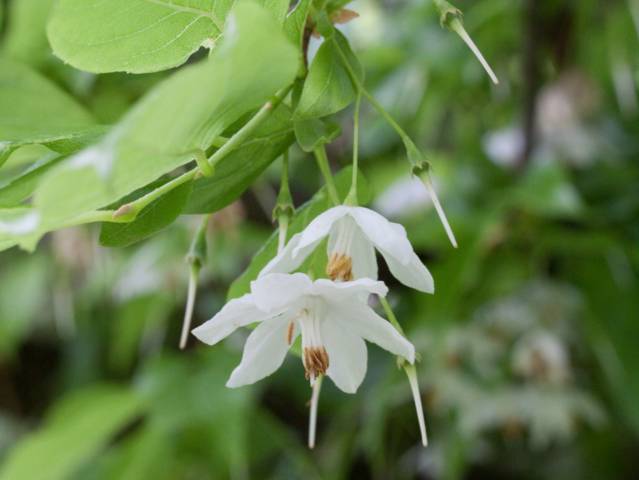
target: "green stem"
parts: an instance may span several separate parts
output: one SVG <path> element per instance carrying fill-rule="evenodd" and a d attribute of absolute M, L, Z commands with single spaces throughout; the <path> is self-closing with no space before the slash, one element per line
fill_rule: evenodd
<path fill-rule="evenodd" d="M 292 203 L 293 204 L 289 186 L 289 153 L 287 148 L 282 157 L 282 166 L 280 184 L 280 190 L 278 194 L 277 203 L 280 208 L 287 208 L 292 207 Z"/>
<path fill-rule="evenodd" d="M 279 91 L 270 101 L 266 102 L 254 116 L 239 130 L 220 147 L 208 160 L 208 164 L 213 168 L 236 148 L 240 146 L 283 100 L 289 92 L 293 85 L 289 86 Z M 188 171 L 166 183 L 136 200 L 121 206 L 118 210 L 113 213 L 113 219 L 122 218 L 124 222 L 134 220 L 138 213 L 152 202 L 168 192 L 189 181 L 194 179 L 200 170 L 200 166 Z"/>
<path fill-rule="evenodd" d="M 116 211 L 112 214 L 114 219 L 123 218 L 129 221 L 133 221 L 139 212 L 151 203 L 172 190 L 195 178 L 200 171 L 200 167 L 198 167 L 188 171 L 164 184 L 132 202 L 123 205 Z"/>
<path fill-rule="evenodd" d="M 101 222 L 124 223 L 128 220 L 123 219 L 113 218 L 114 210 L 98 210 L 86 212 L 64 222 L 60 228 L 63 228 L 90 223 Z"/>
<path fill-rule="evenodd" d="M 330 198 L 334 205 L 339 205 L 340 203 L 339 196 L 335 185 L 333 179 L 330 169 L 325 149 L 323 145 L 318 147 L 314 151 L 318 166 L 324 178 L 327 190 Z"/>
<path fill-rule="evenodd" d="M 402 139 L 410 137 L 408 135 L 403 129 L 395 120 L 377 100 L 373 95 L 368 92 L 352 68 L 345 54 L 337 42 L 335 42 L 337 50 L 342 60 L 342 62 L 348 73 L 351 80 L 358 90 L 360 94 L 364 95 L 369 102 L 382 116 L 386 120 Z"/>
<path fill-rule="evenodd" d="M 359 168 L 358 169 L 359 151 L 359 123 L 361 99 L 361 89 L 357 95 L 355 105 L 353 125 L 353 151 L 352 174 L 352 178 L 350 190 L 345 203 L 352 205 L 358 205 L 357 188 L 357 183 Z"/>
<path fill-rule="evenodd" d="M 397 319 L 388 301 L 385 297 L 379 296 L 379 299 L 388 319 L 393 326 L 404 336 L 405 336 L 403 329 Z"/>
<path fill-rule="evenodd" d="M 247 139 L 264 120 L 272 113 L 288 94 L 293 85 L 291 84 L 277 93 L 270 101 L 266 102 L 254 116 L 239 130 L 230 138 L 210 157 L 209 162 L 213 167 Z"/>

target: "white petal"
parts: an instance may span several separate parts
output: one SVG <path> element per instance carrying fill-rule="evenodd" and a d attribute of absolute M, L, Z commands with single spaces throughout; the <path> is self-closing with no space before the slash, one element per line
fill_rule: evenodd
<path fill-rule="evenodd" d="M 353 234 L 350 251 L 352 262 L 352 271 L 354 279 L 365 278 L 377 279 L 377 263 L 374 249 L 372 244 L 364 234 L 353 218 L 349 215 L 339 220 L 338 222 L 350 222 L 354 223 L 353 228 Z M 329 239 L 327 249 L 329 253 L 333 250 L 338 237 L 335 233 L 337 226 L 329 233 Z"/>
<path fill-rule="evenodd" d="M 399 224 L 390 222 L 384 217 L 373 210 L 361 207 L 357 207 L 352 209 L 350 213 L 362 230 L 364 234 L 378 249 L 390 252 L 402 263 L 407 262 L 413 249 L 409 241 L 405 230 L 403 226 Z"/>
<path fill-rule="evenodd" d="M 286 274 L 282 273 L 274 273 L 260 277 L 251 283 L 251 294 L 253 295 L 255 304 L 258 308 L 268 312 L 273 312 L 280 311 L 293 304 L 312 287 L 312 282 L 308 275 L 301 273 Z"/>
<path fill-rule="evenodd" d="M 284 360 L 289 347 L 287 339 L 287 331 L 290 320 L 286 318 L 278 318 L 262 322 L 249 336 L 245 345 L 241 362 L 233 371 L 226 385 L 227 387 L 234 388 L 254 383 L 271 374 L 280 367 Z"/>
<path fill-rule="evenodd" d="M 260 277 L 270 273 L 290 273 L 297 269 L 314 249 L 321 240 L 321 238 L 314 242 L 298 250 L 297 254 L 293 258 L 293 253 L 298 247 L 302 234 L 298 233 L 291 238 L 282 251 L 271 260 L 262 270 L 259 274 Z"/>
<path fill-rule="evenodd" d="M 375 294 L 381 296 L 385 296 L 389 290 L 384 283 L 367 278 L 360 279 L 346 282 L 336 282 L 326 279 L 319 279 L 313 282 L 313 287 L 309 292 L 323 297 L 330 302 L 337 302 L 345 300 L 352 300 L 354 297 L 367 299 L 369 294 Z"/>
<path fill-rule="evenodd" d="M 376 344 L 382 348 L 396 355 L 401 356 L 411 363 L 414 363 L 415 357 L 415 350 L 413 345 L 403 336 L 386 320 L 375 313 L 369 306 L 352 302 L 343 302 L 338 305 L 333 305 L 333 310 L 329 315 L 335 318 L 339 318 L 345 324 L 356 334 L 368 341 Z"/>
<path fill-rule="evenodd" d="M 399 224 L 390 222 L 382 216 L 369 209 L 359 208 L 351 214 L 365 234 L 375 245 L 385 259 L 391 272 L 399 281 L 405 285 L 427 293 L 434 293 L 434 282 L 431 274 L 414 251 L 403 226 Z"/>
<path fill-rule="evenodd" d="M 393 276 L 403 284 L 407 286 L 426 293 L 434 293 L 434 281 L 432 275 L 416 254 L 415 252 L 411 252 L 410 259 L 406 264 L 402 263 L 390 253 L 380 248 L 380 252 L 384 258 Z"/>
<path fill-rule="evenodd" d="M 314 219 L 303 231 L 298 245 L 293 251 L 293 258 L 300 254 L 308 246 L 312 244 L 316 244 L 328 235 L 332 227 L 335 222 L 349 213 L 352 207 L 338 206 L 325 211 Z"/>
<path fill-rule="evenodd" d="M 214 317 L 191 331 L 199 340 L 210 345 L 213 345 L 231 334 L 238 328 L 257 322 L 263 321 L 271 315 L 257 308 L 255 304 L 253 295 L 247 294 L 239 298 L 229 301 Z"/>
<path fill-rule="evenodd" d="M 329 366 L 327 373 L 337 387 L 346 393 L 355 393 L 365 376 L 367 365 L 367 352 L 365 342 L 358 336 L 340 325 L 341 319 L 326 318 L 321 326 L 321 333 L 323 342 L 329 356 Z"/>

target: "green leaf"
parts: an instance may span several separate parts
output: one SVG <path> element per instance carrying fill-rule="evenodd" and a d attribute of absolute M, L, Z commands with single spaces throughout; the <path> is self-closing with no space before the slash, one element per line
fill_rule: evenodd
<path fill-rule="evenodd" d="M 55 224 L 87 211 L 103 207 L 148 184 L 194 158 L 193 150 L 207 150 L 218 136 L 244 115 L 266 102 L 274 93 L 292 82 L 297 70 L 297 53 L 271 15 L 261 7 L 252 3 L 241 3 L 236 6 L 228 23 L 232 28 L 225 36 L 223 43 L 206 62 L 183 69 L 150 92 L 113 130 L 102 142 L 71 157 L 45 179 L 35 193 L 35 204 L 48 224 Z"/>
<path fill-rule="evenodd" d="M 99 241 L 103 246 L 112 247 L 124 247 L 142 240 L 158 232 L 170 224 L 179 216 L 187 202 L 193 185 L 189 182 L 179 186 L 148 205 L 136 216 L 135 220 L 129 223 L 104 223 L 101 230 Z"/>
<path fill-rule="evenodd" d="M 294 128 L 296 139 L 302 149 L 307 152 L 311 152 L 320 146 L 331 142 L 341 134 L 341 128 L 338 123 L 324 121 L 323 119 L 312 118 L 305 120 L 295 121 Z"/>
<path fill-rule="evenodd" d="M 272 114 L 268 121 L 257 129 L 253 138 L 223 159 L 216 167 L 213 177 L 201 177 L 194 182 L 192 193 L 185 209 L 185 213 L 211 213 L 223 208 L 238 198 L 268 166 L 288 148 L 293 142 L 294 138 L 292 134 L 291 111 L 286 105 L 280 105 Z"/>
<path fill-rule="evenodd" d="M 255 0 L 272 14 L 279 24 L 283 24 L 285 20 L 289 6 L 290 2 L 289 0 Z"/>
<path fill-rule="evenodd" d="M 108 385 L 98 385 L 69 395 L 50 413 L 44 426 L 34 433 L 28 436 L 11 450 L 0 472 L 0 480 L 28 479 L 33 480 L 63 480 L 68 478 L 81 466 L 107 444 L 110 439 L 141 413 L 143 405 L 138 396 L 131 391 Z"/>
<path fill-rule="evenodd" d="M 229 299 L 238 297 L 248 292 L 250 288 L 250 282 L 255 279 L 264 266 L 277 254 L 278 232 L 275 231 L 260 251 L 256 253 L 246 270 L 234 281 L 229 290 L 228 295 Z M 287 234 L 289 239 L 296 233 L 300 232 L 317 216 L 333 206 L 327 193 L 325 185 L 307 202 L 296 211 L 290 223 Z M 345 167 L 333 178 L 340 197 L 344 198 L 349 192 L 352 173 L 352 167 Z M 358 197 L 362 203 L 367 203 L 371 196 L 369 187 L 364 177 L 359 173 L 358 180 Z"/>
<path fill-rule="evenodd" d="M 18 244 L 27 250 L 33 248 L 40 237 L 40 229 L 41 221 L 40 216 L 33 208 L 25 207 L 16 207 L 18 208 L 0 209 L 0 250 L 6 249 Z"/>
<path fill-rule="evenodd" d="M 76 68 L 96 73 L 123 71 L 131 73 L 143 73 L 164 70 L 181 65 L 203 45 L 212 46 L 221 33 L 225 18 L 233 2 L 229 0 L 68 0 L 60 0 L 53 11 L 47 30 L 48 36 L 55 55 Z"/>
<path fill-rule="evenodd" d="M 50 49 L 46 34 L 45 26 L 54 0 L 21 0 L 11 3 L 7 23 L 7 29 L 3 41 L 2 53 L 9 58 L 31 65 L 39 65 L 50 56 Z"/>
<path fill-rule="evenodd" d="M 4 208 L 17 206 L 30 196 L 33 192 L 42 176 L 65 157 L 52 152 L 46 154 L 18 176 L 10 180 L 0 187 L 0 208 Z"/>
<path fill-rule="evenodd" d="M 0 165 L 2 165 L 12 151 L 21 146 L 32 144 L 42 144 L 60 153 L 71 153 L 104 133 L 104 127 L 97 126 L 91 115 L 71 97 L 39 74 L 26 66 L 12 61 L 0 59 L 0 134 Z"/>
<path fill-rule="evenodd" d="M 293 44 L 300 48 L 302 45 L 304 30 L 312 2 L 311 0 L 300 0 L 293 11 L 289 14 L 284 23 L 284 31 Z M 301 50 L 300 51 L 300 55 L 302 55 Z"/>
<path fill-rule="evenodd" d="M 295 114 L 298 119 L 304 119 L 320 117 L 335 113 L 345 108 L 355 100 L 357 90 L 351 79 L 351 75 L 345 66 L 340 51 L 345 55 L 353 73 L 358 79 L 363 80 L 363 71 L 359 62 L 352 51 L 347 40 L 337 29 L 333 34 L 322 43 L 310 67 Z"/>

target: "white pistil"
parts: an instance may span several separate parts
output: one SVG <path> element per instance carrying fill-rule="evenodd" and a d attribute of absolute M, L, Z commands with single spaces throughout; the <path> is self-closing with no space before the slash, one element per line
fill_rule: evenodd
<path fill-rule="evenodd" d="M 428 443 L 426 428 L 420 391 L 419 389 L 415 366 L 413 365 L 405 365 L 404 369 L 407 375 L 413 396 L 415 406 L 420 430 L 423 446 L 426 447 Z"/>
<path fill-rule="evenodd" d="M 439 201 L 438 197 L 430 179 L 427 173 L 421 174 L 421 178 L 430 196 L 437 213 L 453 247 L 457 248 L 458 245 L 455 237 L 451 227 L 448 221 L 444 211 Z"/>
<path fill-rule="evenodd" d="M 310 407 L 309 426 L 308 441 L 308 445 L 310 449 L 314 448 L 315 444 L 316 432 L 317 416 L 317 412 L 322 381 L 323 376 L 320 375 L 317 379 L 313 386 Z"/>
<path fill-rule="evenodd" d="M 453 20 L 450 25 L 450 28 L 456 33 L 457 33 L 470 49 L 479 61 L 490 78 L 495 85 L 499 84 L 499 80 L 490 66 L 476 45 L 470 37 L 459 20 Z"/>
<path fill-rule="evenodd" d="M 299 317 L 299 323 L 302 337 L 303 357 L 303 361 L 306 375 L 313 387 L 317 379 L 327 371 L 329 359 L 321 338 L 320 329 L 320 317 L 319 306 L 315 301 L 315 304 L 309 306 L 301 311 Z"/>
<path fill-rule="evenodd" d="M 198 280 L 198 273 L 196 268 L 191 268 L 188 287 L 187 300 L 183 322 L 180 343 L 180 349 L 184 349 L 186 346 L 191 325 Z"/>
<path fill-rule="evenodd" d="M 329 254 L 329 260 L 326 268 L 326 272 L 329 278 L 335 281 L 348 281 L 352 280 L 352 244 L 354 239 L 356 226 L 353 222 L 342 220 L 337 227 L 337 238 L 334 245 Z"/>
<path fill-rule="evenodd" d="M 278 255 L 282 251 L 285 245 L 286 241 L 288 225 L 288 217 L 284 216 L 281 216 L 278 221 Z"/>
<path fill-rule="evenodd" d="M 334 247 L 332 250 L 331 254 L 340 254 L 351 258 L 351 250 L 352 242 L 354 237 L 355 229 L 356 228 L 353 222 L 346 221 L 342 221 L 342 225 L 339 225 L 338 228 L 337 239 Z"/>

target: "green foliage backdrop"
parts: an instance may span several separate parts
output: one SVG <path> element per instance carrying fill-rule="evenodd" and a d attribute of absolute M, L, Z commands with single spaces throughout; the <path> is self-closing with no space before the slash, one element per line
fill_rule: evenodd
<path fill-rule="evenodd" d="M 0 0 L 0 480 L 289 478 L 460 479 L 635 479 L 639 455 L 639 97 L 639 0 L 458 0 L 454 7 L 445 1 L 305 0 Z M 355 395 L 346 395 L 327 382 L 319 403 L 318 445 L 310 451 L 305 444 L 310 391 L 299 359 L 292 353 L 279 371 L 257 384 L 232 390 L 223 386 L 240 358 L 244 332 L 210 348 L 190 337 L 186 351 L 178 348 L 191 265 L 200 274 L 193 325 L 211 318 L 229 298 L 241 296 L 278 249 L 277 214 L 288 214 L 288 239 L 321 213 L 347 197 L 354 176 L 358 201 L 405 226 L 414 248 L 435 277 L 435 296 L 404 289 L 380 262 L 380 277 L 392 288 L 388 300 L 421 359 L 417 366 L 431 444 L 422 448 L 410 390 L 401 369 L 377 347 L 369 350 L 367 378 Z M 457 237 L 458 248 L 452 249 L 423 181 L 432 180 Z M 455 26 L 461 22 L 500 79 L 493 85 Z M 327 258 L 322 248 L 305 263 L 304 270 L 323 276 Z M 285 156 L 291 198 L 280 191 Z M 206 244 L 193 243 L 204 217 Z M 353 150 L 359 153 L 358 169 L 352 170 Z"/>

